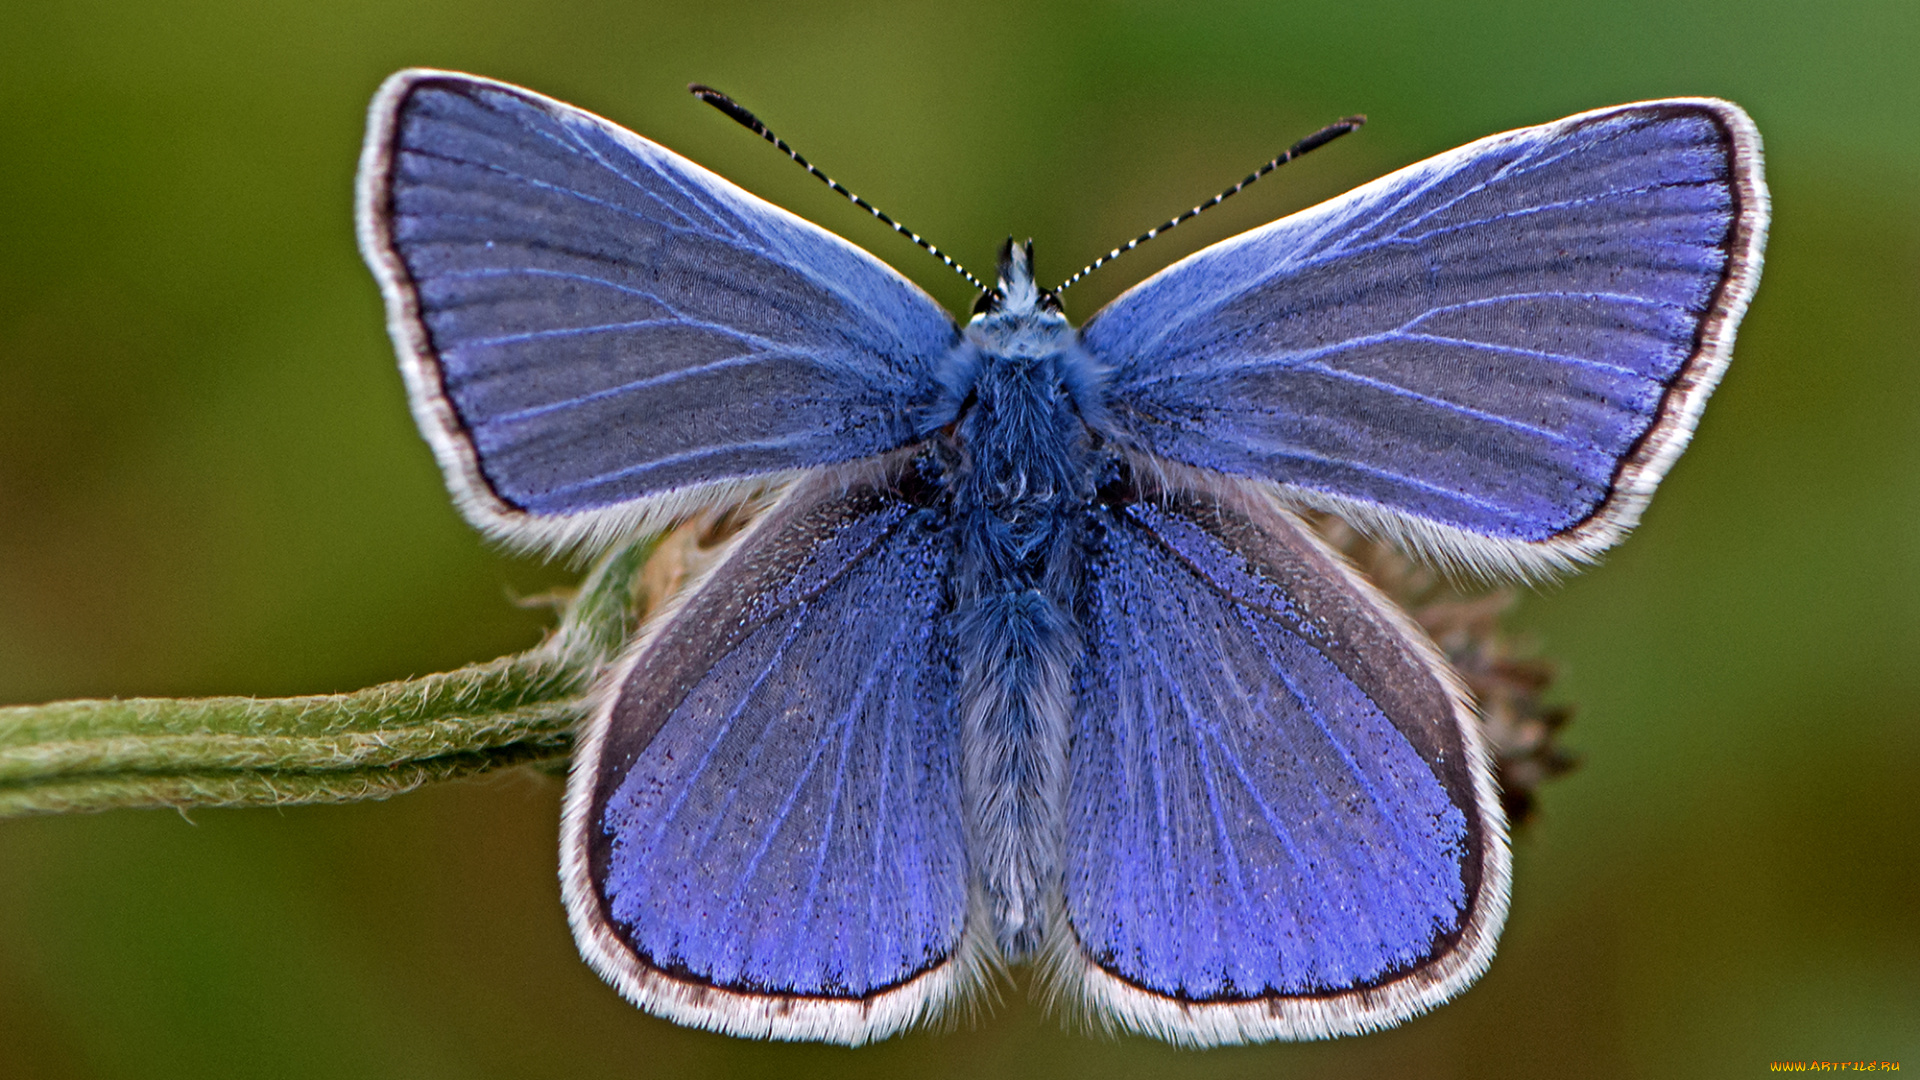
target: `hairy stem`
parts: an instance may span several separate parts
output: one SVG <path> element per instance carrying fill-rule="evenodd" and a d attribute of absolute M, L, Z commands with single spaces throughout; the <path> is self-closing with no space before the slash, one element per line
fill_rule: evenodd
<path fill-rule="evenodd" d="M 558 628 L 540 646 L 520 655 L 344 694 L 265 699 L 239 697 L 74 701 L 0 708 L 0 817 L 116 808 L 280 805 L 382 798 L 431 782 L 524 763 L 564 762 L 594 678 L 633 631 L 633 582 L 659 540 L 649 536 L 629 542 L 601 558 L 564 608 Z"/>

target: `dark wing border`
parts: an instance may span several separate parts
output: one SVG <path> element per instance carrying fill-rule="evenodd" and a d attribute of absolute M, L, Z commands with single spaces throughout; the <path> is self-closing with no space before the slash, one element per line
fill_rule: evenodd
<path fill-rule="evenodd" d="M 1728 135 L 1735 207 L 1728 266 L 1698 332 L 1696 349 L 1670 386 L 1649 429 L 1618 467 L 1612 493 L 1585 522 L 1545 544 L 1569 562 L 1591 562 L 1636 526 L 1660 481 L 1685 449 L 1710 396 L 1728 367 L 1738 327 L 1758 286 L 1770 216 L 1770 196 L 1764 180 L 1761 138 L 1749 115 L 1733 103 L 1711 98 L 1684 98 L 1634 104 L 1598 111 L 1602 115 L 1630 109 L 1663 106 L 1694 106 L 1710 114 Z M 1591 119 L 1597 115 L 1589 112 L 1562 122 Z"/>

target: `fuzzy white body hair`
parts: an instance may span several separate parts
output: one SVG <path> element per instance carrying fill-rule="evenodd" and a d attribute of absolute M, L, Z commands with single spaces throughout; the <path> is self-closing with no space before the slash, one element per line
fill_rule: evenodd
<path fill-rule="evenodd" d="M 990 928 L 981 937 L 997 940 L 1004 960 L 1025 961 L 1040 947 L 1059 908 L 1072 675 L 1080 640 L 1063 612 L 1038 593 L 987 600 L 968 631 L 980 635 L 963 674 L 964 696 L 961 704 L 962 760 L 970 855 L 975 861 L 975 881 Z"/>

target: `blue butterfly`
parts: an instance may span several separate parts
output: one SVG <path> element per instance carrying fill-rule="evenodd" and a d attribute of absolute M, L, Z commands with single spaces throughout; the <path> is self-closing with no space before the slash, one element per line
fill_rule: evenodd
<path fill-rule="evenodd" d="M 1506 911 L 1510 868 L 1503 815 L 1469 700 L 1435 648 L 1408 619 L 1305 529 L 1295 509 L 1327 509 L 1439 562 L 1490 575 L 1545 575 L 1594 558 L 1635 523 L 1721 375 L 1759 274 L 1768 211 L 1757 132 L 1743 111 L 1721 100 L 1677 99 L 1612 107 L 1480 140 L 1199 252 L 1132 288 L 1076 330 L 1034 276 L 1031 245 L 1011 245 L 966 324 L 865 251 L 598 117 L 516 87 L 457 73 L 402 71 L 375 99 L 359 184 L 359 240 L 384 292 L 413 410 L 465 515 L 492 537 L 531 550 L 591 547 L 705 507 L 778 493 L 770 508 L 609 672 L 575 758 L 563 812 L 562 889 L 582 954 L 630 1000 L 661 1017 L 737 1035 L 865 1043 L 936 1015 L 1014 962 L 1038 964 L 1045 987 L 1091 1018 L 1191 1045 L 1334 1036 L 1386 1027 L 1447 1001 L 1487 968 Z"/>

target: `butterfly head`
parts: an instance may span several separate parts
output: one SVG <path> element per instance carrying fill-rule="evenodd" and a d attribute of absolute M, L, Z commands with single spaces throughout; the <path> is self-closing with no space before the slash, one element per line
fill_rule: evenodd
<path fill-rule="evenodd" d="M 1042 315 L 1061 316 L 1061 306 L 1054 292 L 1037 286 L 1033 272 L 1033 245 L 1031 239 L 1019 245 L 1010 236 L 1003 244 L 999 259 L 999 275 L 996 287 L 981 294 L 973 309 L 973 322 L 979 322 L 999 315 L 1019 319 Z"/>

